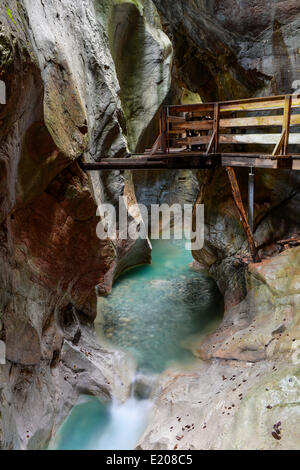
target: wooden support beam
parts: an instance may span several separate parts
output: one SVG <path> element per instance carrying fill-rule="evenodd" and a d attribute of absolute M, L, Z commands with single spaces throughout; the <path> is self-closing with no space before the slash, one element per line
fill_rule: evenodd
<path fill-rule="evenodd" d="M 283 155 L 287 155 L 288 151 L 289 139 L 290 124 L 291 114 L 291 109 L 292 97 L 291 95 L 287 95 L 285 99 L 284 111 L 283 122 L 283 129 L 285 132 L 284 142 L 283 147 Z"/>
<path fill-rule="evenodd" d="M 163 153 L 166 153 L 167 149 L 167 108 L 165 107 L 162 108 L 161 118 L 161 122 L 160 126 L 161 130 L 161 148 Z"/>
<path fill-rule="evenodd" d="M 267 127 L 278 126 L 282 127 L 282 116 L 258 116 L 254 117 L 229 118 L 220 119 L 220 128 L 236 128 L 259 127 Z M 300 123 L 300 114 L 290 114 L 290 126 L 298 126 Z M 195 125 L 199 121 L 194 121 Z M 180 126 L 184 126 L 184 124 L 180 124 Z M 206 122 L 212 122 L 211 120 Z"/>
<path fill-rule="evenodd" d="M 82 169 L 86 171 L 119 170 L 121 171 L 126 170 L 152 169 L 161 169 L 168 168 L 168 162 L 161 160 L 149 161 L 145 158 L 133 159 L 123 158 L 125 159 L 113 159 L 101 160 L 100 162 L 86 163 L 81 164 Z"/>
<path fill-rule="evenodd" d="M 219 137 L 219 125 L 220 111 L 219 104 L 215 102 L 214 109 L 213 129 L 213 133 L 209 142 L 206 152 L 206 154 L 213 153 L 211 152 L 217 153 L 218 151 Z"/>
<path fill-rule="evenodd" d="M 86 171 L 94 171 L 117 170 L 121 171 L 128 170 L 166 169 L 170 170 L 175 169 L 201 169 L 212 168 L 220 164 L 220 161 L 215 158 L 209 157 L 205 158 L 205 159 L 198 155 L 192 156 L 183 156 L 179 158 L 168 156 L 158 158 L 152 157 L 113 159 L 100 160 L 100 162 L 86 163 L 81 163 L 81 168 Z"/>
<path fill-rule="evenodd" d="M 228 135 L 222 134 L 219 135 L 219 144 L 251 144 L 272 145 L 276 145 L 273 154 L 274 156 L 279 154 L 279 149 L 281 149 L 283 145 L 284 141 L 284 132 L 281 134 L 238 134 L 234 135 L 226 134 Z M 215 139 L 215 135 L 211 136 L 205 135 L 207 136 L 200 136 L 181 138 L 177 139 L 173 139 L 172 143 L 179 145 L 199 145 L 211 143 L 212 137 Z M 300 133 L 292 133 L 289 137 L 289 144 L 300 145 Z M 275 155 L 275 149 L 277 153 Z"/>
<path fill-rule="evenodd" d="M 255 175 L 253 171 L 253 167 L 251 167 L 249 172 L 248 179 L 248 216 L 250 229 L 252 234 L 254 233 L 254 201 L 255 181 Z"/>
<path fill-rule="evenodd" d="M 278 165 L 277 160 L 271 159 L 270 157 L 266 158 L 261 158 L 260 156 L 256 157 L 249 157 L 240 155 L 228 156 L 225 154 L 221 154 L 222 167 L 226 167 L 228 166 L 233 167 L 237 167 L 250 168 L 248 167 L 267 169 L 277 169 Z"/>
<path fill-rule="evenodd" d="M 275 156 L 280 155 L 280 153 L 282 150 L 284 144 L 286 132 L 284 129 L 281 135 L 279 140 L 276 145 L 272 155 Z"/>
<path fill-rule="evenodd" d="M 161 132 L 159 136 L 156 140 L 149 154 L 150 155 L 156 154 L 159 150 L 160 148 L 161 150 L 162 142 L 162 137 Z"/>
<path fill-rule="evenodd" d="M 234 169 L 230 167 L 226 167 L 227 172 L 231 186 L 233 197 L 241 218 L 242 224 L 246 234 L 251 254 L 253 262 L 258 262 L 259 260 L 258 254 L 253 235 L 250 228 L 245 210 L 242 199 L 241 194 L 239 187 Z"/>
<path fill-rule="evenodd" d="M 213 129 L 213 120 L 204 120 L 200 121 L 186 121 L 178 123 L 172 123 L 172 132 L 176 132 L 178 133 L 183 132 L 189 130 L 200 131 L 205 130 L 209 130 Z"/>
<path fill-rule="evenodd" d="M 220 112 L 220 108 L 219 103 L 215 103 L 214 110 L 214 117 L 213 126 L 215 134 L 215 139 L 214 152 L 216 153 L 218 152 L 219 140 L 219 128 Z"/>
<path fill-rule="evenodd" d="M 284 107 L 285 95 L 277 96 L 261 97 L 239 100 L 219 102 L 221 113 L 226 112 L 249 111 L 279 109 Z M 194 116 L 203 115 L 214 110 L 214 103 L 202 103 L 204 104 L 184 105 L 173 105 L 169 106 L 170 111 L 175 113 L 186 112 L 191 112 L 195 113 Z M 292 108 L 300 106 L 300 97 L 297 95 L 292 95 L 292 99 L 291 106 Z"/>
<path fill-rule="evenodd" d="M 170 147 L 170 137 L 169 133 L 170 129 L 170 123 L 168 119 L 170 112 L 169 107 L 166 107 L 166 118 L 165 116 L 166 122 L 166 130 L 167 146 L 166 150 L 168 154 Z"/>
<path fill-rule="evenodd" d="M 168 121 L 172 124 L 181 124 L 186 122 L 186 119 L 183 117 L 179 116 L 175 116 L 169 115 L 168 117 Z"/>
<path fill-rule="evenodd" d="M 208 146 L 206 152 L 207 155 L 213 152 L 213 149 L 215 145 L 216 135 L 216 131 L 214 128 L 213 133 L 209 141 Z M 210 137 L 206 136 L 205 135 L 205 139 L 201 138 L 206 141 Z"/>

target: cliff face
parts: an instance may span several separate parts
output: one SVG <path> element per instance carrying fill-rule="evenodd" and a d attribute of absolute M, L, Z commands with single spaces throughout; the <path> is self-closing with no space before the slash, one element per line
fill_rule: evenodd
<path fill-rule="evenodd" d="M 298 33 L 300 25 L 300 7 L 293 1 L 250 1 L 178 1 L 177 2 L 153 0 L 161 15 L 164 28 L 171 39 L 174 47 L 173 88 L 183 88 L 199 94 L 203 101 L 245 98 L 251 96 L 285 93 L 291 93 L 299 88 L 299 66 Z M 218 171 L 211 173 L 199 172 L 198 177 L 205 205 L 206 232 L 204 249 L 193 254 L 201 266 L 217 279 L 221 290 L 225 297 L 226 309 L 242 300 L 246 292 L 243 273 L 245 266 L 241 260 L 247 256 L 248 250 L 243 229 L 240 222 L 238 213 L 233 201 L 230 187 L 225 171 Z M 258 246 L 269 255 L 278 253 L 281 248 L 274 242 L 288 237 L 299 232 L 299 176 L 297 172 L 282 171 L 278 172 L 257 170 L 255 184 L 255 238 Z M 247 170 L 239 170 L 237 174 L 245 204 L 247 204 Z"/>
<path fill-rule="evenodd" d="M 260 0 L 251 1 L 227 0 L 223 1 L 215 0 L 179 0 L 175 2 L 168 0 L 153 0 L 163 18 L 164 26 L 175 47 L 175 62 L 178 80 L 192 91 L 198 92 L 204 100 L 220 100 L 251 96 L 262 89 L 261 93 L 271 92 L 274 94 L 292 92 L 294 80 L 298 80 L 299 56 L 297 37 L 300 23 L 300 8 L 296 0 L 270 0 L 266 1 Z"/>
<path fill-rule="evenodd" d="M 199 265 L 215 278 L 225 298 L 225 313 L 223 323 L 211 337 L 194 344 L 194 353 L 202 362 L 191 371 L 169 371 L 161 379 L 161 387 L 151 421 L 140 443 L 140 448 L 184 449 L 297 449 L 299 445 L 299 377 L 299 250 L 286 243 L 284 247 L 277 241 L 299 235 L 299 176 L 297 172 L 256 170 L 255 223 L 255 239 L 264 262 L 257 264 L 249 264 L 247 244 L 225 172 L 219 169 L 213 173 L 198 172 L 205 209 L 205 245 L 203 250 L 193 253 Z M 231 99 L 250 96 L 293 92 L 299 86 L 299 62 L 298 39 L 300 20 L 300 7 L 295 1 L 183 1 L 153 0 L 162 15 L 165 30 L 173 42 L 175 53 L 175 71 L 177 83 L 200 95 L 204 100 Z M 247 200 L 247 170 L 237 172 L 245 204 Z"/>
<path fill-rule="evenodd" d="M 110 291 L 115 277 L 126 267 L 151 261 L 149 243 L 117 240 L 99 240 L 95 234 L 99 219 L 96 215 L 97 205 L 102 202 L 118 203 L 118 197 L 129 196 L 129 205 L 136 201 L 131 181 L 118 172 L 88 177 L 80 168 L 78 160 L 94 161 L 101 157 L 121 157 L 128 151 L 127 128 L 131 147 L 135 145 L 164 98 L 168 87 L 172 47 L 162 31 L 154 6 L 151 11 L 138 2 L 104 2 L 110 13 L 108 22 L 101 2 L 69 0 L 63 3 L 53 0 L 47 2 L 26 0 L 19 2 L 13 0 L 0 6 L 1 29 L 0 50 L 1 78 L 7 85 L 7 105 L 1 106 L 0 153 L 0 298 L 1 339 L 7 344 L 7 363 L 0 371 L 0 395 L 2 442 L 3 448 L 37 448 L 46 444 L 81 393 L 93 393 L 108 399 L 114 393 L 123 400 L 128 392 L 132 373 L 130 364 L 125 367 L 123 354 L 102 350 L 96 343 L 92 323 L 96 314 L 96 292 L 104 294 Z M 146 56 L 143 74 L 137 77 L 135 67 L 118 60 L 117 71 L 114 60 L 128 46 L 136 48 L 130 29 L 123 34 L 117 45 L 111 41 L 112 27 L 119 28 L 120 8 L 127 9 L 137 22 L 136 33 L 145 39 L 139 43 L 139 54 Z M 134 105 L 129 110 L 122 106 L 122 98 L 128 94 L 129 80 L 136 89 Z M 148 86 L 157 89 L 156 95 L 143 102 L 144 73 L 148 75 Z M 153 76 L 148 73 L 151 68 L 158 70 Z M 144 114 L 142 124 L 135 125 L 141 121 L 140 108 Z"/>
<path fill-rule="evenodd" d="M 246 277 L 247 295 L 241 303 L 227 311 L 223 323 L 214 334 L 194 347 L 194 352 L 200 360 L 191 370 L 169 370 L 161 377 L 155 405 L 149 425 L 139 444 L 142 449 L 179 449 L 258 450 L 298 449 L 300 436 L 299 419 L 300 370 L 299 365 L 300 326 L 299 289 L 299 252 L 299 247 L 287 250 L 280 255 L 256 265 L 250 265 Z"/>
<path fill-rule="evenodd" d="M 118 197 L 129 196 L 130 205 L 137 199 L 130 176 L 115 172 L 87 175 L 80 168 L 79 161 L 95 161 L 101 157 L 122 157 L 128 150 L 141 149 L 153 139 L 153 119 L 171 86 L 168 102 L 178 101 L 183 89 L 190 96 L 199 96 L 204 100 L 227 99 L 292 91 L 298 87 L 300 8 L 296 1 L 180 0 L 47 0 L 11 0 L 0 6 L 0 77 L 7 85 L 7 105 L 0 107 L 0 337 L 7 345 L 7 364 L 0 369 L 1 447 L 6 448 L 37 448 L 45 446 L 80 395 L 88 392 L 108 400 L 113 394 L 122 400 L 128 395 L 133 366 L 124 355 L 100 348 L 94 337 L 93 322 L 96 312 L 97 295 L 110 293 L 114 278 L 125 268 L 150 261 L 149 243 L 96 238 L 97 205 L 103 201 L 118 205 Z M 299 173 L 260 171 L 256 173 L 255 239 L 264 257 L 278 255 L 260 265 L 245 265 L 248 248 L 225 173 L 217 170 L 209 179 L 200 171 L 198 179 L 205 197 L 206 213 L 206 241 L 204 249 L 193 254 L 199 264 L 215 278 L 225 298 L 225 320 L 216 334 L 194 347 L 195 354 L 206 362 L 190 373 L 169 372 L 163 377 L 153 418 L 141 442 L 141 447 L 161 448 L 296 447 L 300 437 L 293 427 L 298 422 L 299 370 L 293 347 L 299 338 L 298 249 L 288 249 L 282 253 L 278 240 L 299 233 Z M 198 182 L 188 174 L 176 173 L 160 180 L 154 175 L 134 177 L 140 202 L 193 201 Z M 181 438 L 183 425 L 177 420 L 172 437 L 170 431 L 174 416 L 189 415 L 184 433 L 190 432 Z M 279 421 L 283 424 L 284 439 L 273 438 L 274 427 Z M 238 176 L 246 201 L 247 174 L 241 170 Z M 171 85 L 172 46 L 175 51 Z M 197 421 L 202 427 L 189 431 Z M 211 390 L 219 386 L 214 398 Z"/>
<path fill-rule="evenodd" d="M 290 93 L 298 89 L 299 73 L 298 33 L 300 25 L 300 7 L 293 1 L 253 1 L 180 1 L 175 2 L 155 0 L 154 2 L 162 16 L 164 28 L 174 44 L 174 73 L 178 84 L 200 95 L 203 100 L 221 100 L 269 94 Z M 225 172 L 219 170 L 208 176 L 203 172 L 198 172 L 206 209 L 206 241 L 204 249 L 194 254 L 197 261 L 220 281 L 220 288 L 226 296 L 228 306 L 242 298 L 245 292 L 244 286 L 236 284 L 241 276 L 234 274 L 240 270 L 230 266 L 237 253 L 241 259 L 247 255 L 247 245 L 238 214 L 232 199 L 230 187 Z M 267 248 L 268 254 L 277 253 L 281 250 L 273 243 L 298 232 L 300 228 L 297 215 L 300 211 L 298 200 L 300 182 L 298 173 L 286 171 L 277 172 L 256 170 L 255 222 L 255 237 L 258 246 L 263 249 Z M 247 170 L 239 170 L 238 176 L 245 204 L 247 200 Z M 226 270 L 226 275 L 222 278 L 222 273 Z M 242 261 L 239 268 L 243 270 Z"/>

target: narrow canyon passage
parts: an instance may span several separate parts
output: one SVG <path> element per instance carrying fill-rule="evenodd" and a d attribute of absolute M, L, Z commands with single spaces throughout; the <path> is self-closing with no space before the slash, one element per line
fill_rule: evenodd
<path fill-rule="evenodd" d="M 58 449 L 133 449 L 146 426 L 151 406 L 151 390 L 147 390 L 155 380 L 155 376 L 173 365 L 180 364 L 187 368 L 194 359 L 190 349 L 195 338 L 212 332 L 221 321 L 223 309 L 222 299 L 214 282 L 203 275 L 192 271 L 188 265 L 193 261 L 190 252 L 185 249 L 185 240 L 160 241 L 153 241 L 153 260 L 151 266 L 142 266 L 131 270 L 122 275 L 117 281 L 110 296 L 101 298 L 96 326 L 101 343 L 106 342 L 126 351 L 135 359 L 137 370 L 131 397 L 125 404 L 112 403 L 107 408 L 94 397 L 82 397 L 59 432 L 54 447 Z"/>
<path fill-rule="evenodd" d="M 0 6 L 0 450 L 81 449 L 134 449 L 157 452 L 220 450 L 300 450 L 300 0 L 5 0 Z M 151 240 L 168 225 L 175 229 L 180 207 L 185 236 L 191 240 L 199 229 L 191 254 L 184 240 Z"/>

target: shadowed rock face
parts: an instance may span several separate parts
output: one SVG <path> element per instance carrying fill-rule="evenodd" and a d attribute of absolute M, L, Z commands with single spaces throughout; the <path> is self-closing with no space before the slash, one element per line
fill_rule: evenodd
<path fill-rule="evenodd" d="M 94 338 L 93 323 L 96 313 L 96 291 L 102 295 L 110 292 L 114 279 L 125 269 L 136 264 L 149 263 L 151 256 L 149 243 L 119 240 L 99 240 L 95 234 L 99 219 L 96 215 L 97 205 L 106 202 L 118 203 L 119 197 L 128 196 L 129 206 L 136 202 L 131 180 L 118 172 L 87 176 L 78 165 L 78 160 L 94 161 L 102 157 L 121 157 L 128 151 L 126 128 L 130 128 L 136 143 L 167 93 L 172 49 L 169 41 L 162 31 L 157 14 L 152 6 L 157 24 L 149 24 L 151 13 L 144 21 L 143 10 L 139 10 L 139 22 L 143 24 L 148 49 L 156 46 L 147 57 L 145 71 L 157 66 L 158 72 L 154 78 L 148 77 L 148 86 L 156 87 L 159 74 L 160 88 L 155 100 L 136 103 L 131 116 L 123 113 L 120 97 L 125 80 L 119 80 L 110 47 L 109 31 L 93 0 L 70 0 L 66 2 L 18 1 L 11 0 L 8 10 L 3 4 L 0 8 L 1 25 L 0 44 L 0 78 L 7 84 L 7 105 L 0 108 L 0 299 L 1 339 L 7 343 L 7 364 L 0 369 L 1 442 L 4 448 L 37 448 L 45 446 L 81 393 L 91 393 L 106 399 L 116 394 L 122 401 L 127 396 L 134 366 L 123 363 L 124 355 L 100 348 Z M 143 97 L 141 77 L 135 77 L 136 95 Z M 137 108 L 145 114 L 142 124 L 135 128 Z M 71 327 L 60 320 L 66 310 L 70 312 Z M 141 49 L 146 48 L 146 44 L 140 43 Z M 129 67 L 128 74 L 135 74 Z"/>
<path fill-rule="evenodd" d="M 140 441 L 139 448 L 148 449 L 299 449 L 299 443 L 299 258 L 299 248 L 282 247 L 277 241 L 300 233 L 299 218 L 299 174 L 286 171 L 256 171 L 255 222 L 255 238 L 264 259 L 260 264 L 249 264 L 247 243 L 232 196 L 225 172 L 218 170 L 210 173 L 199 172 L 199 181 L 205 205 L 206 232 L 204 249 L 194 253 L 197 268 L 204 269 L 217 280 L 219 287 L 225 298 L 225 315 L 222 323 L 215 333 L 203 341 L 196 341 L 193 348 L 195 354 L 201 361 L 191 371 L 169 370 L 161 378 L 157 400 L 147 429 Z M 300 2 L 290 1 L 213 1 L 153 0 L 162 15 L 164 27 L 174 45 L 176 80 L 180 85 L 200 94 L 203 100 L 223 100 L 258 95 L 290 93 L 299 86 L 299 59 L 298 42 L 300 23 Z M 247 200 L 247 169 L 237 172 L 245 204 Z"/>
<path fill-rule="evenodd" d="M 96 206 L 103 202 L 118 203 L 119 196 L 127 195 L 130 205 L 136 201 L 131 179 L 117 172 L 87 175 L 81 171 L 78 160 L 95 161 L 102 157 L 122 157 L 129 147 L 141 149 L 153 137 L 150 123 L 167 94 L 170 82 L 171 39 L 175 58 L 171 96 L 179 96 L 182 87 L 206 100 L 226 99 L 292 91 L 298 78 L 299 58 L 297 38 L 300 25 L 300 8 L 297 1 L 175 0 L 67 0 L 63 2 L 35 0 L 10 0 L 8 9 L 0 5 L 0 78 L 7 83 L 8 101 L 0 110 L 0 337 L 7 347 L 7 365 L 0 368 L 1 447 L 6 448 L 39 448 L 46 445 L 81 393 L 93 394 L 108 400 L 113 395 L 122 400 L 128 396 L 133 367 L 124 355 L 101 348 L 94 339 L 93 320 L 95 316 L 96 293 L 107 294 L 111 289 L 114 278 L 127 267 L 150 261 L 150 246 L 119 240 L 100 241 L 96 236 Z M 195 355 L 212 360 L 192 374 L 170 373 L 162 384 L 162 395 L 141 445 L 145 448 L 219 448 L 256 446 L 258 434 L 261 448 L 294 447 L 299 437 L 289 423 L 297 423 L 298 369 L 291 366 L 291 339 L 299 339 L 298 269 L 288 269 L 298 252 L 290 250 L 260 266 L 245 267 L 247 245 L 224 173 L 217 170 L 206 183 L 206 246 L 194 257 L 216 279 L 225 298 L 226 315 L 219 331 L 205 342 L 195 346 Z M 278 248 L 274 241 L 299 231 L 299 178 L 296 174 L 259 171 L 257 177 L 255 236 L 264 253 L 277 254 Z M 135 178 L 143 201 L 166 199 L 175 200 L 169 190 L 178 185 L 178 175 L 167 182 L 167 191 L 149 174 L 150 185 L 144 190 L 142 177 Z M 189 413 L 192 405 L 193 422 L 187 421 L 184 426 L 203 421 L 203 427 L 181 439 L 182 423 L 169 440 L 171 417 Z M 233 375 L 240 375 L 248 403 L 237 407 L 240 397 L 233 394 Z M 281 419 L 288 432 L 288 441 L 272 438 L 273 427 Z M 198 183 L 179 186 L 182 200 L 192 199 Z M 274 404 L 286 407 L 284 414 L 264 411 L 272 404 L 264 392 L 271 390 Z M 241 171 L 238 175 L 246 201 L 246 173 Z M 234 402 L 237 412 L 219 411 L 225 402 L 228 409 Z M 159 10 L 167 36 L 163 33 L 154 4 Z M 211 391 L 216 388 L 218 376 L 220 397 L 213 397 Z M 275 360 L 280 362 L 278 376 L 273 369 Z M 266 374 L 266 378 L 257 386 L 258 374 Z M 202 185 L 204 174 L 199 172 L 199 181 Z M 255 416 L 251 422 L 244 417 Z"/>
<path fill-rule="evenodd" d="M 172 40 L 175 50 L 175 61 L 178 81 L 191 90 L 199 93 L 204 100 L 221 100 L 252 96 L 257 93 L 287 93 L 293 90 L 293 81 L 298 79 L 299 57 L 297 39 L 300 23 L 300 6 L 295 0 L 285 1 L 250 1 L 226 0 L 221 2 L 217 0 L 209 1 L 198 0 L 194 1 L 179 0 L 175 2 L 168 0 L 153 0 L 162 16 L 166 32 Z"/>
<path fill-rule="evenodd" d="M 104 1 L 100 0 L 95 2 L 98 18 L 105 26 L 109 40 L 110 49 L 113 57 L 120 86 L 120 97 L 126 120 L 129 147 L 133 151 L 141 147 L 144 132 L 147 128 L 167 94 L 170 86 L 172 60 L 173 54 L 171 42 L 167 36 L 162 30 L 160 20 L 156 8 L 151 0 L 124 0 Z"/>
<path fill-rule="evenodd" d="M 148 427 L 140 441 L 140 447 L 144 449 L 225 449 L 242 450 L 299 449 L 299 395 L 300 389 L 299 370 L 300 337 L 299 278 L 299 256 L 300 252 L 299 247 L 285 251 L 278 256 L 259 264 L 250 265 L 246 277 L 247 295 L 243 301 L 227 311 L 223 323 L 214 334 L 195 345 L 194 353 L 201 361 L 189 370 L 169 370 L 160 378 L 159 391 Z"/>
<path fill-rule="evenodd" d="M 167 34 L 171 37 L 174 45 L 176 72 L 179 83 L 194 92 L 198 92 L 204 100 L 227 99 L 237 97 L 245 97 L 250 96 L 257 90 L 264 86 L 264 75 L 253 69 L 245 69 L 238 61 L 238 45 L 231 29 L 225 27 L 215 13 L 213 6 L 214 2 L 190 1 L 166 2 L 158 0 L 154 2 L 162 15 Z M 232 16 L 232 5 L 228 12 Z"/>
<path fill-rule="evenodd" d="M 153 0 L 162 17 L 165 30 L 173 42 L 175 53 L 175 70 L 177 82 L 194 92 L 198 92 L 204 100 L 220 100 L 267 94 L 289 93 L 296 89 L 299 76 L 298 32 L 300 27 L 300 6 L 294 1 L 244 1 L 226 0 L 222 2 L 216 1 L 167 1 Z M 230 188 L 225 171 L 217 170 L 205 180 L 205 172 L 199 172 L 200 186 L 205 186 L 204 201 L 206 208 L 206 241 L 204 249 L 194 254 L 195 258 L 218 280 L 220 288 L 225 295 L 225 302 L 228 308 L 242 300 L 246 292 L 243 277 L 243 262 L 234 259 L 237 253 L 242 257 L 247 256 L 248 248 L 238 214 L 233 202 Z M 256 175 L 255 218 L 255 238 L 259 247 L 271 249 L 274 242 L 299 231 L 299 174 L 285 171 L 276 172 L 257 170 Z M 247 170 L 237 171 L 245 203 L 247 203 Z"/>

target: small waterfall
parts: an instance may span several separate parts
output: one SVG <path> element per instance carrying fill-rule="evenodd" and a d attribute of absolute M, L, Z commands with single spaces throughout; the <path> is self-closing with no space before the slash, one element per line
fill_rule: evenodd
<path fill-rule="evenodd" d="M 133 396 L 131 396 L 128 401 L 122 404 L 115 402 L 111 404 L 109 411 L 110 420 L 108 426 L 95 444 L 95 450 L 130 450 L 134 449 L 147 424 L 149 414 L 153 403 L 149 400 L 140 400 Z"/>
<path fill-rule="evenodd" d="M 110 405 L 103 405 L 97 398 L 85 396 L 81 397 L 56 437 L 49 446 L 49 450 L 75 450 L 79 448 L 83 450 L 134 450 L 140 437 L 146 428 L 153 403 L 149 397 L 156 377 L 139 375 L 134 378 L 131 388 L 131 395 L 125 403 L 121 403 L 114 398 Z"/>
<path fill-rule="evenodd" d="M 188 266 L 193 260 L 190 252 L 185 251 L 185 241 L 156 241 L 153 245 L 153 261 L 151 266 L 143 266 L 127 272 L 120 277 L 115 284 L 112 294 L 99 300 L 99 316 L 96 325 L 101 343 L 105 341 L 112 345 L 128 352 L 137 363 L 137 372 L 131 388 L 131 395 L 125 403 L 114 401 L 105 407 L 98 399 L 89 397 L 86 401 L 75 406 L 69 417 L 61 428 L 56 448 L 63 449 L 107 450 L 131 450 L 135 448 L 147 425 L 153 403 L 158 375 L 174 364 L 189 366 L 195 359 L 191 351 L 192 341 L 196 336 L 208 334 L 215 329 L 222 316 L 223 308 L 222 300 L 213 281 L 198 273 L 191 271 Z"/>
<path fill-rule="evenodd" d="M 120 403 L 114 399 L 108 410 L 109 416 L 109 423 L 104 432 L 96 442 L 96 450 L 130 450 L 134 449 L 147 424 L 149 415 L 153 404 L 149 397 L 151 390 L 148 383 L 143 384 L 143 379 L 147 381 L 147 377 L 138 376 L 133 379 L 131 390 L 131 397 L 124 403 Z M 144 396 L 141 399 L 141 389 Z"/>

